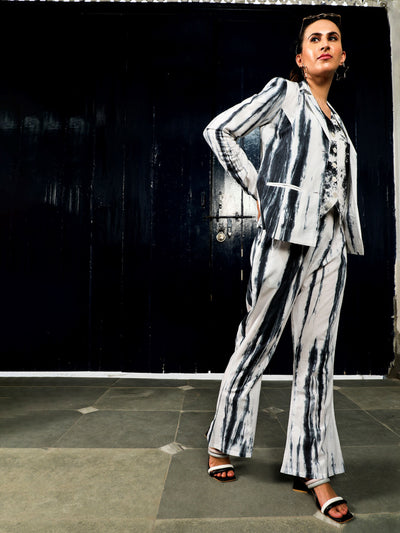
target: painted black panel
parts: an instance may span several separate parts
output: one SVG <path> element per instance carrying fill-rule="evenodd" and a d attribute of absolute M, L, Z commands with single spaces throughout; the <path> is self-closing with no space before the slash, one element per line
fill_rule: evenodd
<path fill-rule="evenodd" d="M 288 76 L 293 56 L 293 40 L 300 17 L 323 8 L 306 6 L 166 5 L 1 3 L 0 12 L 3 25 L 0 41 L 3 50 L 0 85 L 0 274 L 2 282 L 2 370 L 93 370 L 222 372 L 232 351 L 236 329 L 245 311 L 244 299 L 249 269 L 248 257 L 255 228 L 255 205 L 215 162 L 201 132 L 215 114 L 260 90 L 272 76 Z M 389 33 L 385 9 L 334 8 L 344 16 L 344 35 L 350 70 L 346 82 L 334 86 L 331 101 L 343 117 L 360 155 L 359 197 L 366 248 L 365 258 L 351 258 L 337 353 L 336 373 L 386 373 L 392 354 L 392 320 L 394 236 L 391 93 Z M 290 335 L 287 330 L 268 371 L 272 373 L 291 373 Z M 244 141 L 252 158 L 257 159 L 257 140 L 255 136 Z M 373 24 L 374 39 L 359 38 Z M 379 64 L 379 76 L 371 76 L 370 64 Z M 223 229 L 227 238 L 219 243 L 215 235 Z"/>

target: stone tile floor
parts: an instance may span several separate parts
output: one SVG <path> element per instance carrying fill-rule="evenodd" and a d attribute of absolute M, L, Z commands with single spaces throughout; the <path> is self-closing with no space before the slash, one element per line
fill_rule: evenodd
<path fill-rule="evenodd" d="M 1 474 L 0 533 L 192 533 L 325 532 L 346 528 L 346 533 L 400 532 L 400 380 L 348 380 L 335 382 L 336 416 L 347 469 L 347 473 L 334 479 L 334 488 L 348 500 L 357 519 L 343 526 L 325 522 L 315 507 L 312 497 L 292 492 L 290 478 L 279 473 L 284 444 L 291 382 L 263 381 L 254 458 L 236 460 L 238 483 L 221 484 L 207 476 L 206 441 L 203 436 L 212 416 L 219 386 L 219 381 L 115 378 L 0 378 L 0 464 Z"/>

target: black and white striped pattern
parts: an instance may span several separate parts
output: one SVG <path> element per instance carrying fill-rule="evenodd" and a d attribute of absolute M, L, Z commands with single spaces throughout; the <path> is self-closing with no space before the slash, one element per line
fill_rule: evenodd
<path fill-rule="evenodd" d="M 345 283 L 347 258 L 345 239 L 336 209 L 321 218 L 316 248 L 272 240 L 261 227 L 252 248 L 252 271 L 247 298 L 248 314 L 239 327 L 235 351 L 229 362 L 221 385 L 215 417 L 208 433 L 210 447 L 232 455 L 250 457 L 253 450 L 262 375 L 273 354 L 287 320 L 291 314 L 294 346 L 294 376 L 286 446 L 282 469 L 284 473 L 302 477 L 319 478 L 343 472 L 343 463 L 333 410 L 333 363 L 339 317 Z"/>
<path fill-rule="evenodd" d="M 306 82 L 296 83 L 280 78 L 273 78 L 260 93 L 218 115 L 204 130 L 204 137 L 223 166 L 249 193 L 259 200 L 263 226 L 269 236 L 278 240 L 310 246 L 315 246 L 317 240 L 321 207 L 323 182 L 329 160 L 331 137 L 326 120 Z M 363 246 L 357 205 L 356 154 L 344 126 L 338 117 L 339 123 L 345 134 L 350 146 L 348 209 L 343 221 L 348 251 L 357 254 L 363 254 Z M 260 127 L 261 149 L 261 167 L 256 170 L 236 140 L 255 129 Z"/>
<path fill-rule="evenodd" d="M 291 316 L 294 347 L 293 385 L 286 444 L 282 468 L 283 473 L 308 478 L 322 478 L 343 472 L 344 468 L 333 408 L 333 366 L 338 324 L 346 276 L 347 253 L 363 254 L 363 246 L 357 204 L 356 153 L 340 118 L 335 114 L 348 156 L 341 179 L 346 185 L 342 200 L 326 214 L 326 184 L 333 155 L 338 153 L 326 119 L 306 82 L 295 83 L 276 77 L 261 92 L 219 115 L 206 128 L 204 136 L 224 168 L 260 203 L 261 216 L 260 225 L 251 253 L 252 270 L 247 295 L 248 314 L 239 326 L 234 353 L 229 362 L 221 385 L 215 416 L 208 433 L 209 446 L 227 454 L 250 457 L 253 450 L 262 375 L 274 352 L 287 320 Z M 261 149 L 261 167 L 256 170 L 236 140 L 260 127 Z"/>

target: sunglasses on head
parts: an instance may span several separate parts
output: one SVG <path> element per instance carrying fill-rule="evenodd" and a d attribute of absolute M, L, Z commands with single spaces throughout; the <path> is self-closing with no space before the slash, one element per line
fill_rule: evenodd
<path fill-rule="evenodd" d="M 333 22 L 340 28 L 341 22 L 341 15 L 333 13 L 320 13 L 322 14 L 314 15 L 310 15 L 303 18 L 301 27 L 300 34 L 302 34 L 303 30 L 309 25 L 316 21 L 325 19 L 330 20 Z"/>

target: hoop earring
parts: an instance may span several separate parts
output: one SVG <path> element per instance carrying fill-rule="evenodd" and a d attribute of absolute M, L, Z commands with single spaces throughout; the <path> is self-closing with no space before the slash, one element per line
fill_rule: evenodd
<path fill-rule="evenodd" d="M 340 65 L 336 71 L 336 81 L 339 81 L 343 79 L 346 79 L 347 72 L 349 68 L 343 63 L 344 64 Z M 341 71 L 338 70 L 341 68 Z"/>

